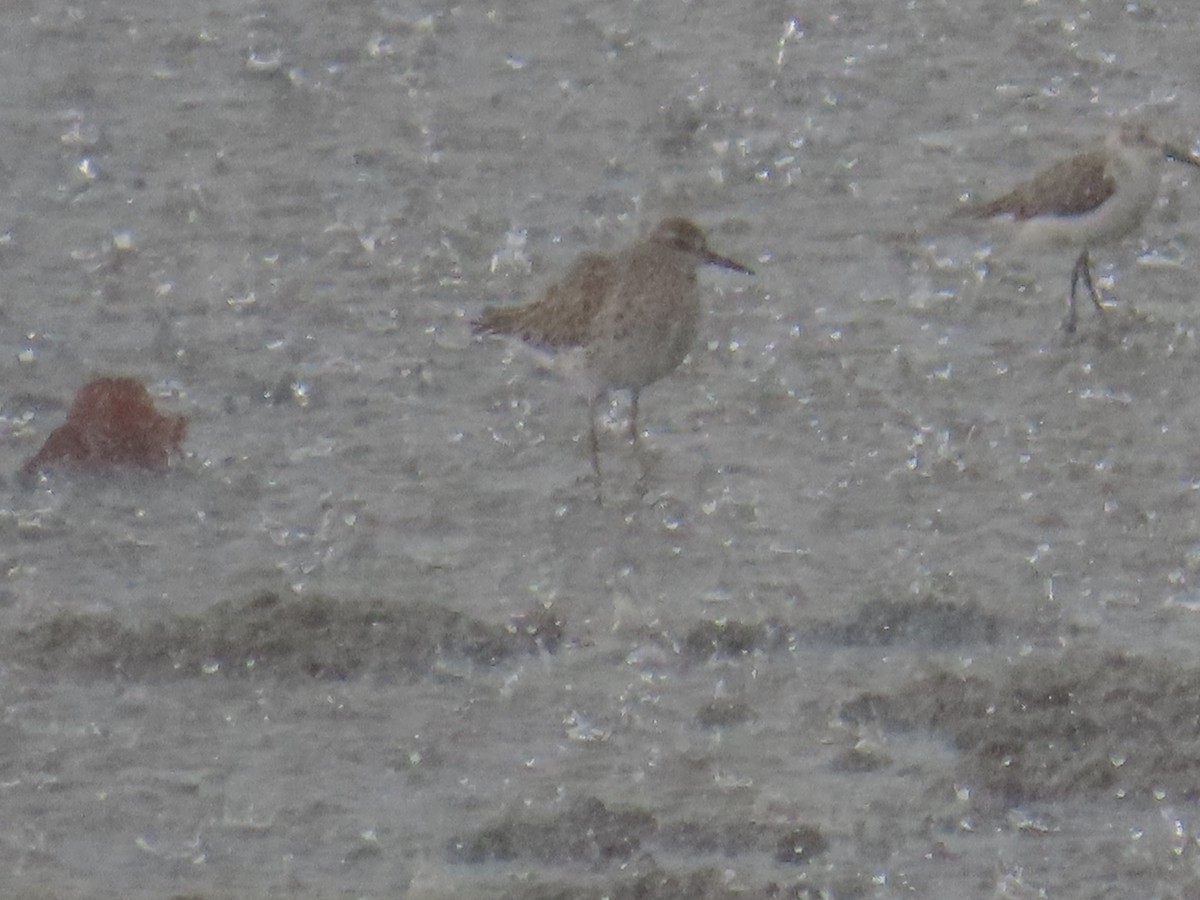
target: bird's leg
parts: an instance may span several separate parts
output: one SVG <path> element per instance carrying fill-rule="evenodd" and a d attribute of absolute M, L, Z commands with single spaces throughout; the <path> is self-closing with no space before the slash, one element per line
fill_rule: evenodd
<path fill-rule="evenodd" d="M 1076 298 L 1078 283 L 1082 278 L 1092 300 L 1098 310 L 1103 311 L 1094 287 L 1090 271 L 1090 260 L 1088 252 L 1085 248 L 1076 261 L 1071 272 L 1068 314 L 1062 326 L 1067 333 L 1074 333 L 1077 321 L 1077 315 Z"/>
<path fill-rule="evenodd" d="M 1062 325 L 1064 331 L 1072 335 L 1076 329 L 1077 314 L 1076 309 L 1076 296 L 1077 286 L 1080 276 L 1080 267 L 1085 258 L 1086 254 L 1079 257 L 1073 267 L 1070 279 L 1070 291 L 1068 301 L 1068 314 Z"/>
<path fill-rule="evenodd" d="M 631 389 L 630 436 L 635 449 L 640 448 L 640 431 L 637 424 L 639 408 L 639 391 L 636 389 Z"/>
<path fill-rule="evenodd" d="M 632 390 L 630 429 L 634 452 L 641 471 L 637 483 L 641 496 L 645 496 L 648 489 L 647 484 L 651 469 L 656 460 L 657 453 L 653 450 L 648 450 L 642 440 L 641 428 L 638 424 L 639 404 L 638 406 L 639 394 L 637 390 Z"/>
<path fill-rule="evenodd" d="M 1104 310 L 1100 300 L 1100 296 L 1093 283 L 1092 275 L 1090 269 L 1090 258 L 1087 250 L 1085 249 L 1080 258 L 1083 264 L 1083 276 L 1085 285 L 1088 290 L 1093 303 L 1099 313 L 1103 314 Z"/>
<path fill-rule="evenodd" d="M 599 397 L 604 394 L 601 392 L 589 398 L 589 442 L 592 465 L 594 471 L 596 494 L 595 498 L 597 505 L 602 505 L 601 480 L 601 474 L 599 456 L 599 440 L 596 428 L 596 414 Z"/>

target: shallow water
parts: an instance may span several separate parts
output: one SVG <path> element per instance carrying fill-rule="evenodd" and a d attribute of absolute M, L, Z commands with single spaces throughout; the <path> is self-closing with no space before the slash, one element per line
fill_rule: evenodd
<path fill-rule="evenodd" d="M 947 218 L 962 195 L 997 191 L 1107 131 L 1114 113 L 1150 107 L 1165 132 L 1187 143 L 1200 136 L 1191 6 L 1160 4 L 578 4 L 487 7 L 369 3 L 12 5 L 0 9 L 6 104 L 0 159 L 8 200 L 0 229 L 0 435 L 12 474 L 60 422 L 75 390 L 95 374 L 130 374 L 148 383 L 162 410 L 190 417 L 186 457 L 166 476 L 7 478 L 3 484 L 1 865 L 9 890 L 37 896 L 723 896 L 1197 896 L 1194 649 L 1198 635 L 1196 240 L 1200 195 L 1189 169 L 1169 167 L 1159 203 L 1139 234 L 1094 254 L 1109 310 L 1083 309 L 1076 339 L 1059 332 L 1070 258 L 1017 258 Z M 607 503 L 592 503 L 583 399 L 509 343 L 472 338 L 468 321 L 486 304 L 532 297 L 581 252 L 621 247 L 666 213 L 703 221 L 715 248 L 755 267 L 755 279 L 705 271 L 702 341 L 678 372 L 643 393 L 644 460 L 623 441 L 626 407 L 615 404 L 602 435 Z"/>

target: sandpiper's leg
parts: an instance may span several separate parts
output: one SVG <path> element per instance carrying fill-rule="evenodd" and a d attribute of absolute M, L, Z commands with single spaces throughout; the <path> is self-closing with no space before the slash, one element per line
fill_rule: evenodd
<path fill-rule="evenodd" d="M 589 416 L 589 442 L 592 465 L 595 478 L 596 502 L 599 506 L 602 502 L 601 485 L 601 474 L 599 456 L 599 441 L 596 426 L 596 417 L 598 400 L 604 394 L 600 393 L 589 398 L 588 412 Z"/>
<path fill-rule="evenodd" d="M 630 436 L 635 448 L 640 447 L 640 430 L 638 426 L 639 398 L 639 391 L 636 389 L 631 389 Z"/>
<path fill-rule="evenodd" d="M 633 443 L 633 447 L 641 469 L 641 473 L 638 479 L 637 484 L 642 496 L 646 493 L 646 480 L 648 473 L 647 463 L 641 441 L 640 429 L 638 425 L 639 403 L 639 391 L 631 388 L 630 431 L 630 435 Z"/>
<path fill-rule="evenodd" d="M 1083 276 L 1085 285 L 1088 290 L 1093 303 L 1099 313 L 1103 314 L 1104 310 L 1100 300 L 1100 296 L 1093 283 L 1092 275 L 1090 271 L 1090 257 L 1086 249 L 1081 256 L 1083 264 Z"/>
<path fill-rule="evenodd" d="M 1077 315 L 1076 310 L 1076 296 L 1077 286 L 1080 276 L 1080 266 L 1085 257 L 1081 256 L 1075 263 L 1072 270 L 1070 280 L 1070 290 L 1068 302 L 1068 314 L 1062 325 L 1064 331 L 1070 334 L 1075 332 L 1076 328 Z"/>
<path fill-rule="evenodd" d="M 1077 321 L 1077 315 L 1076 298 L 1078 282 L 1082 277 L 1098 309 L 1100 308 L 1095 292 L 1090 273 L 1089 256 L 1085 248 L 1076 261 L 1071 272 L 1068 314 L 1061 327 L 1068 333 L 1074 333 Z"/>

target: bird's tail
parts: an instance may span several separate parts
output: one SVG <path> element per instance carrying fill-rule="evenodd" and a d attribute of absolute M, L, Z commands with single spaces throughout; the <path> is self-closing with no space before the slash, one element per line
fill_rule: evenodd
<path fill-rule="evenodd" d="M 500 334 L 519 335 L 523 333 L 527 324 L 525 320 L 528 307 L 521 305 L 500 307 L 487 307 L 482 312 L 472 323 L 472 327 L 475 333 L 482 334 Z"/>

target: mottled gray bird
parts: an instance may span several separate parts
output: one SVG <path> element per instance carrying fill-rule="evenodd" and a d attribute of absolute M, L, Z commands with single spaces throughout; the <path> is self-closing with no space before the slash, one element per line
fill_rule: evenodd
<path fill-rule="evenodd" d="M 477 332 L 513 335 L 566 359 L 563 366 L 583 371 L 589 389 L 589 439 L 598 500 L 600 496 L 599 446 L 596 425 L 597 405 L 610 391 L 627 390 L 631 393 L 630 433 L 635 446 L 639 444 L 638 409 L 640 391 L 673 371 L 690 351 L 696 339 L 701 309 L 695 269 L 705 263 L 752 275 L 746 266 L 711 251 L 701 228 L 686 218 L 663 219 L 644 239 L 613 255 L 588 254 L 577 260 L 560 281 L 549 287 L 540 299 L 523 305 L 487 308 L 473 324 Z"/>

